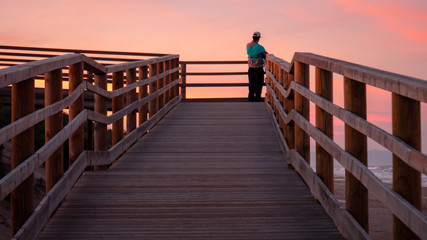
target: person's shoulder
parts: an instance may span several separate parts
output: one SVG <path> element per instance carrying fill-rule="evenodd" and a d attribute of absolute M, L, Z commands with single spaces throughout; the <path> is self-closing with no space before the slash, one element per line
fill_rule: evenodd
<path fill-rule="evenodd" d="M 251 48 L 257 43 L 253 42 L 249 42 L 249 44 L 248 42 L 246 46 L 249 48 Z"/>

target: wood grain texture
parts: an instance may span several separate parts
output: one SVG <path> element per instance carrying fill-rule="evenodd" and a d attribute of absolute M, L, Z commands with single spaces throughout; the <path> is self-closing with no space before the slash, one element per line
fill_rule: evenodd
<path fill-rule="evenodd" d="M 306 53 L 296 52 L 290 64 L 289 63 L 271 54 L 267 55 L 267 60 L 271 61 L 279 65 L 286 71 L 293 74 L 295 67 L 295 62 L 299 61 L 300 62 L 342 75 L 351 79 L 394 93 L 416 100 L 423 102 L 427 102 L 427 82 L 424 80 L 389 72 L 357 64 L 318 55 L 311 53 Z"/>
<path fill-rule="evenodd" d="M 303 86 L 293 81 L 287 90 L 280 86 L 279 93 L 286 98 L 291 98 L 294 90 L 327 112 L 343 121 L 350 126 L 383 146 L 392 152 L 406 163 L 412 167 L 425 174 L 427 174 L 427 166 L 426 155 L 415 149 L 400 139 L 390 134 L 384 130 L 361 118 L 355 114 L 330 102 L 307 89 Z M 279 84 L 271 72 L 267 71 L 267 75 L 272 78 L 274 84 Z"/>
<path fill-rule="evenodd" d="M 362 184 L 346 169 L 345 176 L 345 190 L 346 208 L 359 223 L 368 233 L 369 228 L 368 189 Z M 367 106 L 366 85 L 348 78 L 344 77 L 344 105 L 345 109 L 353 113 L 366 121 L 367 115 Z M 345 124 L 345 150 L 356 158 L 361 163 L 367 166 L 368 161 L 367 154 L 367 137 L 362 133 L 361 133 L 347 124 Z"/>
<path fill-rule="evenodd" d="M 34 181 L 33 175 L 29 175 L 24 181 L 11 192 L 11 198 L 10 202 L 11 206 L 10 214 L 11 218 L 11 234 L 15 234 L 25 222 L 33 210 L 33 203 Z M 14 122 L 23 117 L 35 111 L 34 102 L 34 80 L 33 78 L 17 83 L 12 86 L 12 102 L 11 121 Z M 11 143 L 12 150 L 11 153 L 11 170 L 17 169 L 29 157 L 34 153 L 34 127 L 32 127 L 12 138 Z"/>
<path fill-rule="evenodd" d="M 32 62 L 7 68 L 0 71 L 0 88 L 34 77 L 39 74 L 42 74 L 71 65 L 81 62 L 85 62 L 85 68 L 97 73 L 107 72 L 106 71 L 105 67 L 92 59 L 85 56 L 81 54 L 66 54 L 68 55 L 59 56 Z"/>
<path fill-rule="evenodd" d="M 85 172 L 40 235 L 38 239 L 89 239 L 93 238 L 116 239 L 343 239 L 334 224 L 319 204 L 311 195 L 298 175 L 287 168 L 287 163 L 278 143 L 273 126 L 265 109 L 264 103 L 191 103 L 183 102 L 176 107 L 155 127 L 135 144 L 107 171 Z"/>
<path fill-rule="evenodd" d="M 46 161 L 45 166 L 45 171 L 46 193 L 50 190 L 61 177 L 63 174 L 64 169 L 63 164 L 63 145 L 58 150 L 53 153 Z M 45 74 L 45 105 L 47 106 L 53 104 L 58 101 L 62 100 L 63 96 L 62 91 L 62 69 L 58 69 L 53 71 L 52 71 Z M 58 112 L 52 116 L 45 119 L 45 141 L 46 143 L 58 133 L 63 127 L 63 121 L 62 112 Z"/>
<path fill-rule="evenodd" d="M 279 107 L 279 113 L 284 122 L 287 124 L 293 121 L 300 126 L 306 132 L 349 171 L 366 187 L 367 187 L 370 194 L 382 202 L 395 215 L 415 232 L 419 236 L 427 236 L 427 219 L 424 215 L 401 196 L 392 190 L 369 170 L 365 165 L 361 163 L 352 155 L 345 151 L 326 135 L 308 122 L 305 118 L 296 111 L 292 110 L 288 115 L 284 110 Z M 280 105 L 280 103 L 276 97 L 273 89 L 267 84 L 267 89 L 275 98 L 273 104 Z M 345 222 L 337 221 L 336 222 L 340 222 L 346 224 Z"/>

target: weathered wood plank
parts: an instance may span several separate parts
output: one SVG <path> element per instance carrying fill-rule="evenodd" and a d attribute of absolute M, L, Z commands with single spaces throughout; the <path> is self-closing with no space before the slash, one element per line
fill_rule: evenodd
<path fill-rule="evenodd" d="M 86 153 L 82 153 L 70 167 L 65 173 L 64 175 L 52 189 L 47 194 L 42 200 L 31 216 L 24 225 L 17 233 L 14 237 L 14 239 L 28 239 L 33 238 L 38 235 L 44 224 L 48 220 L 50 216 L 56 209 L 56 208 L 64 198 L 67 194 L 73 185 L 77 180 L 84 170 L 86 166 Z"/>
<path fill-rule="evenodd" d="M 246 116 L 252 119 L 241 125 L 238 121 L 230 120 L 221 116 L 207 120 L 203 114 L 182 116 L 180 111 L 197 111 L 201 109 L 207 114 L 210 104 L 215 112 L 222 108 L 215 103 L 180 103 L 166 117 L 135 144 L 107 171 L 87 172 L 81 177 L 39 237 L 41 239 L 53 239 L 59 236 L 64 239 L 109 238 L 188 239 L 342 239 L 334 224 L 310 193 L 298 175 L 287 168 L 287 163 L 277 142 L 272 123 L 265 111 L 265 103 L 255 104 L 249 107 L 247 103 L 232 104 L 230 114 L 241 108 L 253 113 Z M 179 116 L 180 124 L 174 125 L 175 116 Z M 229 103 L 223 103 L 223 108 L 227 108 Z M 228 148 L 233 151 L 221 151 Z"/>
<path fill-rule="evenodd" d="M 427 167 L 426 156 L 409 145 L 400 139 L 392 135 L 352 113 L 338 106 L 315 94 L 301 85 L 295 82 L 292 82 L 290 88 L 286 91 L 282 89 L 286 94 L 285 97 L 288 97 L 292 91 L 290 90 L 295 90 L 315 104 L 327 112 L 338 118 L 365 135 L 383 146 L 392 152 L 406 163 L 412 167 L 425 174 L 427 174 Z M 272 75 L 269 71 L 266 73 Z M 273 82 L 277 83 L 277 79 Z"/>

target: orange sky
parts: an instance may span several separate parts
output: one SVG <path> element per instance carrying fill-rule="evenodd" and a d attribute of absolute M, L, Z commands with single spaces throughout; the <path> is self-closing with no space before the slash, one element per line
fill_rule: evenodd
<path fill-rule="evenodd" d="M 262 35 L 261 43 L 269 52 L 290 62 L 294 52 L 311 52 L 427 80 L 427 0 L 306 0 L 302 1 L 286 0 L 217 0 L 213 1 L 187 0 L 176 1 L 172 0 L 149 1 L 141 0 L 75 0 L 71 1 L 59 0 L 0 0 L 0 44 L 43 47 L 74 48 L 108 50 L 174 53 L 180 54 L 182 60 L 246 60 L 245 45 L 250 39 L 253 31 L 260 31 Z M 383 107 L 391 102 L 386 94 L 371 88 L 368 92 L 369 120 L 389 128 L 391 107 Z M 423 152 L 427 152 L 427 105 L 422 103 Z M 230 94 L 245 95 L 246 89 L 235 90 Z M 334 94 L 336 103 L 342 102 L 341 93 Z M 341 84 L 340 80 L 336 80 L 337 87 Z M 244 77 L 237 81 L 246 81 Z"/>

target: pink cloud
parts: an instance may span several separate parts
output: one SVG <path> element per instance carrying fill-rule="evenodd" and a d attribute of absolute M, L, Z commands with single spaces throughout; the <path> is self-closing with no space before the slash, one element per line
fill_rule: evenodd
<path fill-rule="evenodd" d="M 375 19 L 388 30 L 418 43 L 427 43 L 427 9 L 409 9 L 405 4 L 391 1 L 376 1 L 354 0 L 342 1 L 338 0 L 334 0 L 334 3 L 339 7 L 353 14 L 357 14 L 371 17 Z"/>

